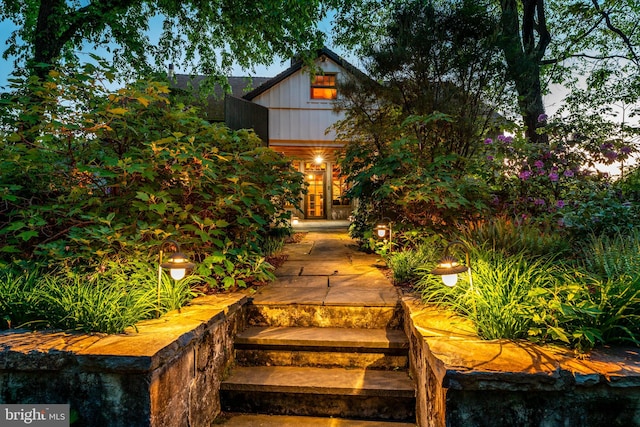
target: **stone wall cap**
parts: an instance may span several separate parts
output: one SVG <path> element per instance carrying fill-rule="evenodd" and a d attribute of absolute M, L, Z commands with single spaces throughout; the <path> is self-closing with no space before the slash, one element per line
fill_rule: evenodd
<path fill-rule="evenodd" d="M 603 384 L 614 387 L 640 387 L 640 348 L 608 347 L 596 349 L 585 355 L 577 355 L 568 348 L 551 345 L 539 345 L 525 340 L 482 340 L 476 335 L 470 322 L 434 305 L 426 305 L 413 295 L 405 295 L 401 300 L 415 333 L 425 341 L 428 350 L 425 356 L 435 375 L 444 387 L 458 389 L 517 390 L 562 390 L 577 386 L 588 387 Z"/>
<path fill-rule="evenodd" d="M 47 332 L 3 331 L 0 335 L 0 370 L 56 370 L 67 364 L 77 364 L 89 369 L 125 372 L 144 372 L 152 370 L 163 363 L 203 334 L 211 325 L 221 321 L 247 303 L 248 297 L 244 293 L 204 296 L 195 299 L 188 305 L 179 310 L 167 313 L 158 319 L 145 320 L 119 334 L 86 334 L 75 332 L 57 331 Z"/>

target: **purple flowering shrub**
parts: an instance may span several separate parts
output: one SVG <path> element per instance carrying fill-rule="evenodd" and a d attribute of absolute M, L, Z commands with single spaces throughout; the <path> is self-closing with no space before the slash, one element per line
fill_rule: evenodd
<path fill-rule="evenodd" d="M 522 138 L 500 135 L 495 140 L 485 144 L 484 170 L 494 189 L 492 203 L 496 214 L 524 220 L 535 220 L 547 222 L 555 222 L 561 217 L 560 210 L 571 204 L 578 194 L 599 183 L 603 177 L 594 175 L 584 168 L 585 160 L 582 154 L 575 152 L 569 144 L 560 142 L 549 145 L 532 145 Z"/>
<path fill-rule="evenodd" d="M 565 136 L 565 127 L 549 125 L 548 131 L 549 143 L 535 145 L 520 137 L 500 135 L 496 139 L 487 138 L 481 146 L 484 150 L 480 172 L 490 184 L 492 190 L 492 207 L 496 216 L 505 216 L 524 223 L 533 222 L 558 231 L 564 231 L 580 236 L 590 233 L 615 232 L 628 228 L 639 221 L 637 207 L 627 201 L 609 176 L 594 169 L 595 163 L 608 163 L 629 157 L 633 151 L 629 146 L 609 142 L 601 144 L 596 151 L 592 146 L 585 148 L 582 140 Z"/>

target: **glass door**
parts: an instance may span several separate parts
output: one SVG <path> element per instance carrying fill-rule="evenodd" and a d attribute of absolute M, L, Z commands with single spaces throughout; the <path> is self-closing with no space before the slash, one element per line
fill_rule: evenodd
<path fill-rule="evenodd" d="M 325 171 L 307 171 L 306 174 L 307 190 L 305 208 L 305 218 L 324 218 L 325 214 L 324 209 L 324 181 Z"/>

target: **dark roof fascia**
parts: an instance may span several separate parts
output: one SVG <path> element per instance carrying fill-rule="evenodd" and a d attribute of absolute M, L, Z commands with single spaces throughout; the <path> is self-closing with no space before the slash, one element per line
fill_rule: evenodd
<path fill-rule="evenodd" d="M 304 65 L 304 61 L 300 59 L 291 65 L 291 67 L 285 70 L 274 77 L 243 96 L 244 99 L 248 100 L 252 100 L 261 94 L 269 90 L 301 69 Z M 364 73 L 344 59 L 326 47 L 325 47 L 317 51 L 316 59 L 324 55 L 352 74 L 369 78 Z"/>
<path fill-rule="evenodd" d="M 199 93 L 200 91 L 200 83 L 207 77 L 200 75 L 176 74 L 174 78 L 170 80 L 172 88 Z M 246 93 L 245 90 L 249 83 L 260 82 L 258 86 L 270 80 L 272 78 L 260 77 L 238 76 L 231 76 L 226 78 L 231 89 L 231 93 L 233 96 L 240 97 Z M 227 93 L 220 84 L 216 83 L 214 87 L 214 91 L 209 95 L 213 95 L 217 99 L 222 100 Z"/>
<path fill-rule="evenodd" d="M 298 61 L 287 69 L 280 73 L 274 77 L 243 96 L 242 98 L 250 101 L 254 99 L 254 98 L 270 89 L 286 79 L 301 69 L 304 61 Z"/>

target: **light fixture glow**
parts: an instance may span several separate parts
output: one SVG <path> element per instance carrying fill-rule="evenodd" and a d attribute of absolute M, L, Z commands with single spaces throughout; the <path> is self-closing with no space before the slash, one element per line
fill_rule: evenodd
<path fill-rule="evenodd" d="M 175 280 L 179 280 L 185 277 L 186 271 L 192 269 L 195 265 L 192 263 L 190 263 L 184 254 L 180 252 L 176 252 L 170 256 L 166 262 L 161 264 L 162 268 L 169 270 L 170 276 Z"/>
<path fill-rule="evenodd" d="M 323 163 L 324 161 L 324 159 L 322 155 L 316 155 L 314 159 L 314 162 L 319 165 Z"/>
<path fill-rule="evenodd" d="M 180 269 L 172 268 L 174 269 L 170 269 L 170 275 L 175 281 L 180 280 L 185 277 L 186 273 L 186 269 Z"/>
<path fill-rule="evenodd" d="M 392 237 L 393 239 L 393 232 L 392 223 L 391 219 L 387 217 L 383 217 L 381 221 L 376 226 L 374 230 L 374 236 L 376 236 L 380 239 L 386 242 L 388 239 L 389 245 L 389 252 L 392 252 L 393 246 Z"/>
<path fill-rule="evenodd" d="M 456 274 L 452 274 L 448 275 L 442 275 L 441 277 L 444 284 L 449 287 L 452 287 L 456 285 L 458 279 L 458 275 Z"/>
<path fill-rule="evenodd" d="M 158 278 L 157 291 L 157 316 L 160 317 L 161 295 L 162 269 L 167 269 L 172 279 L 177 281 L 183 279 L 187 273 L 189 271 L 195 267 L 195 264 L 189 262 L 187 258 L 180 250 L 180 245 L 175 241 L 171 240 L 167 240 L 162 243 L 159 253 Z M 172 245 L 177 251 L 168 257 L 167 261 L 163 263 L 163 249 L 165 245 Z"/>
<path fill-rule="evenodd" d="M 437 267 L 430 272 L 432 274 L 441 276 L 443 282 L 446 286 L 453 287 L 457 282 L 457 274 L 469 271 L 469 278 L 470 286 L 472 286 L 472 278 L 470 266 L 470 262 L 468 248 L 461 242 L 455 241 L 450 243 L 446 246 L 443 258 L 438 263 Z M 461 245 L 464 249 L 466 260 L 466 265 L 461 265 L 455 257 L 449 255 L 449 248 L 454 245 Z"/>

